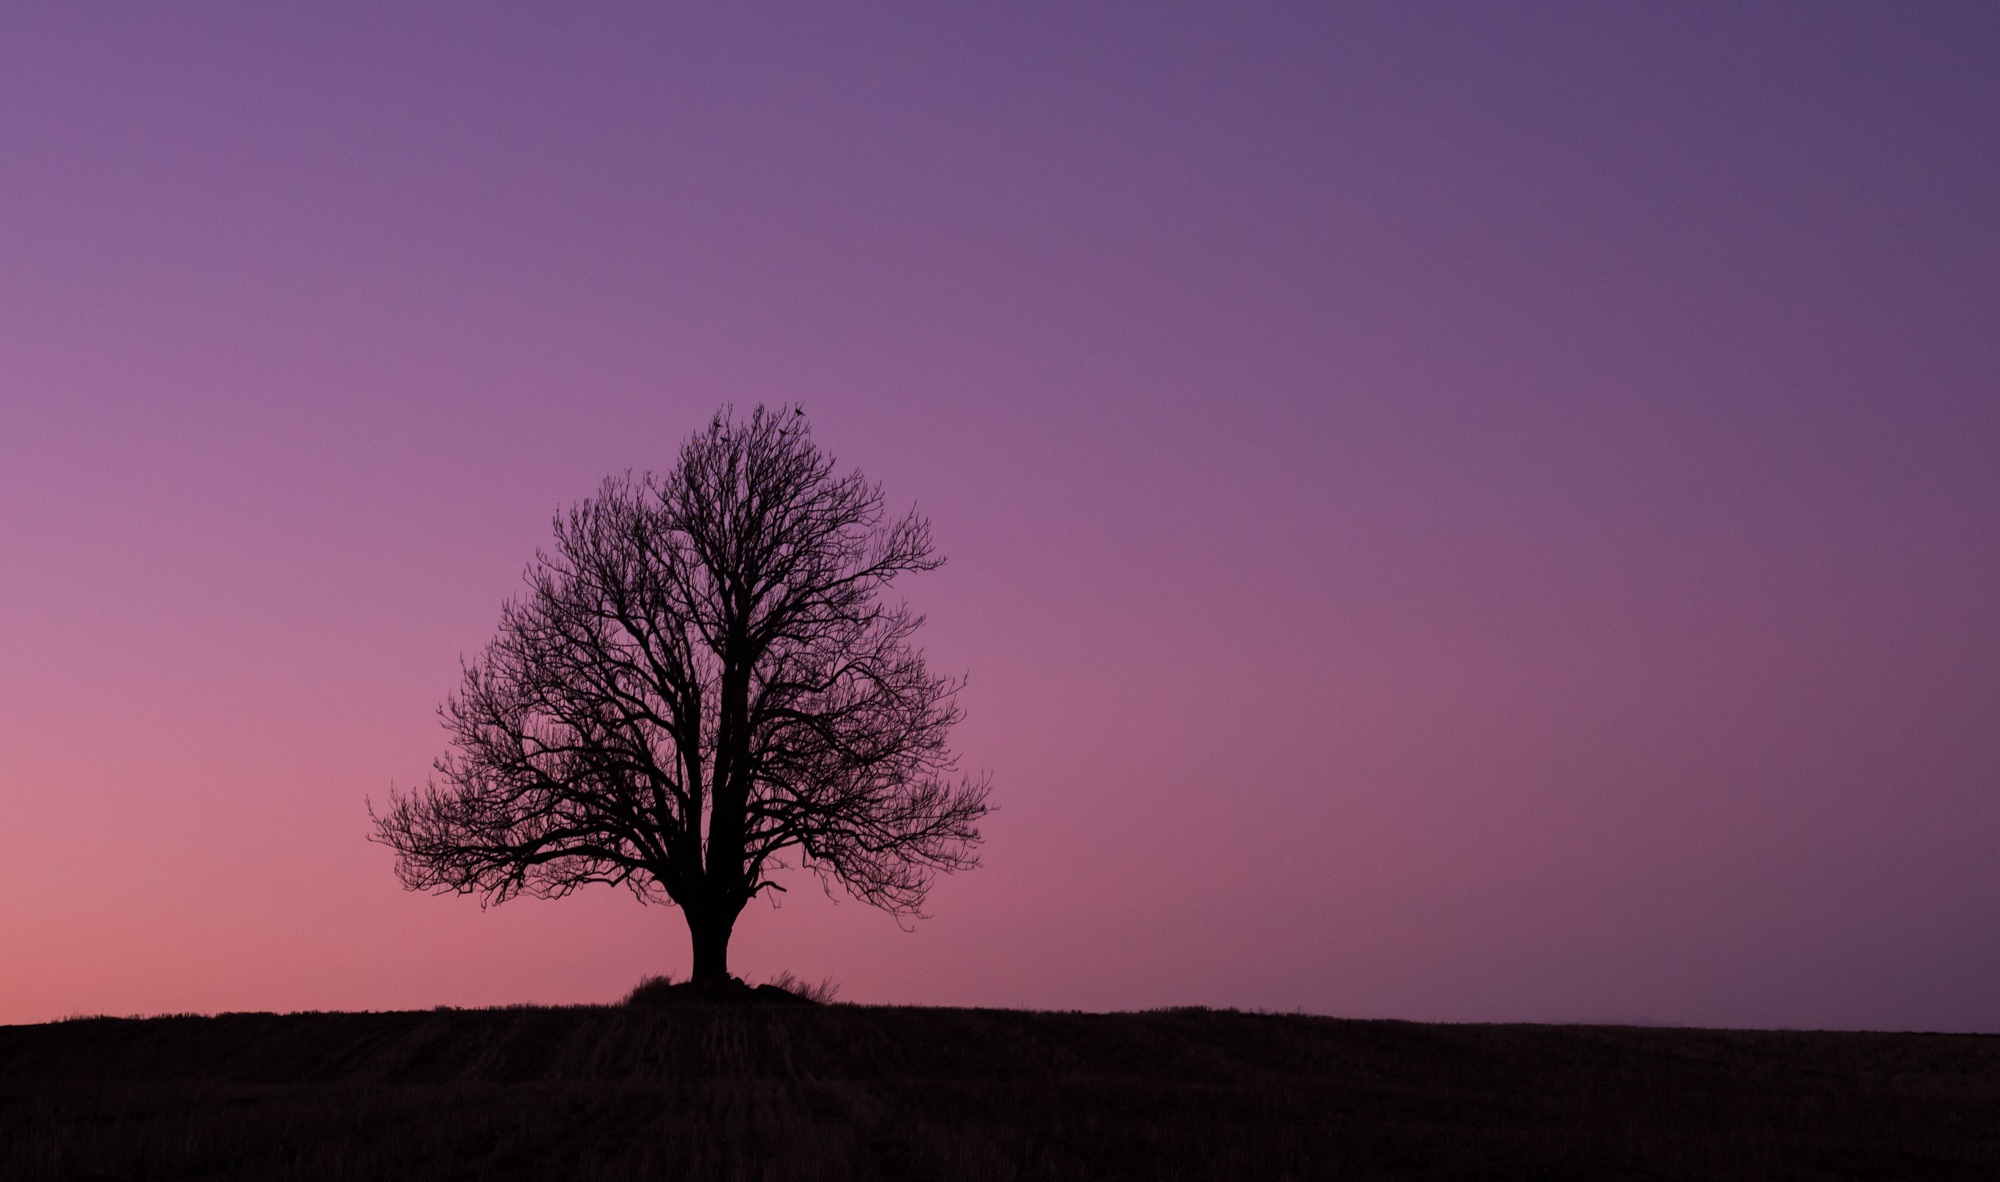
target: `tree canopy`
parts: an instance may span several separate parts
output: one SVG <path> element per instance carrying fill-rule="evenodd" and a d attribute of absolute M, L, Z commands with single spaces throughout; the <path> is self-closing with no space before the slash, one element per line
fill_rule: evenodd
<path fill-rule="evenodd" d="M 525 593 L 503 606 L 498 632 L 439 711 L 452 739 L 431 780 L 375 817 L 375 839 L 393 848 L 404 885 L 503 901 L 523 893 L 556 898 L 592 882 L 623 885 L 643 900 L 678 904 L 690 926 L 695 980 L 726 979 L 728 938 L 743 907 L 794 862 L 865 902 L 903 916 L 918 913 L 934 875 L 973 866 L 989 782 L 959 775 L 947 734 L 962 715 L 954 698 L 963 682 L 931 674 L 912 638 L 924 620 L 884 594 L 898 576 L 941 566 L 925 517 L 885 515 L 882 490 L 817 447 L 801 412 L 758 408 L 744 422 L 725 409 L 687 442 L 671 472 L 607 478 L 597 495 L 556 517 L 554 546 L 530 562 Z"/>

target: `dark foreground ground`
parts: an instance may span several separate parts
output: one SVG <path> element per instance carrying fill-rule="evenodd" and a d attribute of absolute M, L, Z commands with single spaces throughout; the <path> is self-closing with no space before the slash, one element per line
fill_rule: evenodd
<path fill-rule="evenodd" d="M 1487 1178 L 1596 1179 L 2000 1178 L 2000 1037 L 1515 1026 L 1445 1026 L 1192 1010 L 1112 1015 L 910 1008 L 693 1006 L 97 1019 L 0 1029 L 0 1179 L 80 1179 L 1078 1179 Z"/>

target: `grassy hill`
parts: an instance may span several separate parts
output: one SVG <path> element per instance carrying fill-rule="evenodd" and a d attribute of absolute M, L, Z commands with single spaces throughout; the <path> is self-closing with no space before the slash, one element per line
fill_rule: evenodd
<path fill-rule="evenodd" d="M 680 1006 L 94 1019 L 0 1028 L 0 1179 L 791 1179 L 2000 1178 L 2000 1037 L 1419 1024 L 1196 1010 L 1103 1014 L 919 1008 Z"/>

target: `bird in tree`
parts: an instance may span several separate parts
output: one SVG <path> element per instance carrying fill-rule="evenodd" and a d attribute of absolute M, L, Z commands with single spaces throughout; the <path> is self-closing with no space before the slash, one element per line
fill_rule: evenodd
<path fill-rule="evenodd" d="M 947 741 L 962 680 L 933 676 L 912 639 L 924 618 L 883 597 L 896 577 L 940 567 L 928 521 L 915 512 L 886 516 L 882 490 L 814 445 L 805 416 L 757 408 L 745 422 L 726 409 L 686 442 L 671 472 L 608 478 L 596 496 L 557 516 L 553 549 L 535 554 L 523 592 L 503 607 L 497 633 L 439 711 L 452 741 L 425 787 L 392 798 L 371 836 L 397 853 L 397 873 L 407 888 L 478 895 L 483 906 L 524 894 L 557 898 L 593 882 L 627 886 L 642 901 L 677 904 L 689 928 L 694 982 L 727 981 L 729 940 L 743 908 L 792 865 L 898 916 L 917 915 L 936 874 L 972 867 L 990 782 L 961 775 Z"/>

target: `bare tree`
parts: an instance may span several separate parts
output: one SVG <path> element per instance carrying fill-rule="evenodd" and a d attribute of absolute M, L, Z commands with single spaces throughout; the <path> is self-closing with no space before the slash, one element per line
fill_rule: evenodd
<path fill-rule="evenodd" d="M 882 491 L 856 471 L 837 476 L 833 458 L 814 445 L 802 413 L 757 409 L 746 423 L 724 411 L 686 443 L 671 473 L 607 479 L 598 495 L 556 518 L 554 552 L 538 552 L 526 574 L 527 592 L 503 607 L 498 633 L 439 712 L 453 740 L 430 782 L 376 817 L 375 839 L 393 848 L 406 887 L 480 895 L 483 905 L 525 893 L 558 898 L 588 883 L 624 884 L 642 900 L 678 904 L 690 928 L 695 981 L 727 979 L 727 944 L 741 910 L 794 858 L 826 883 L 897 915 L 916 915 L 935 873 L 972 867 L 988 782 L 958 776 L 947 742 L 961 682 L 932 676 L 911 640 L 923 618 L 881 596 L 897 575 L 939 567 L 926 518 L 885 518 Z"/>

